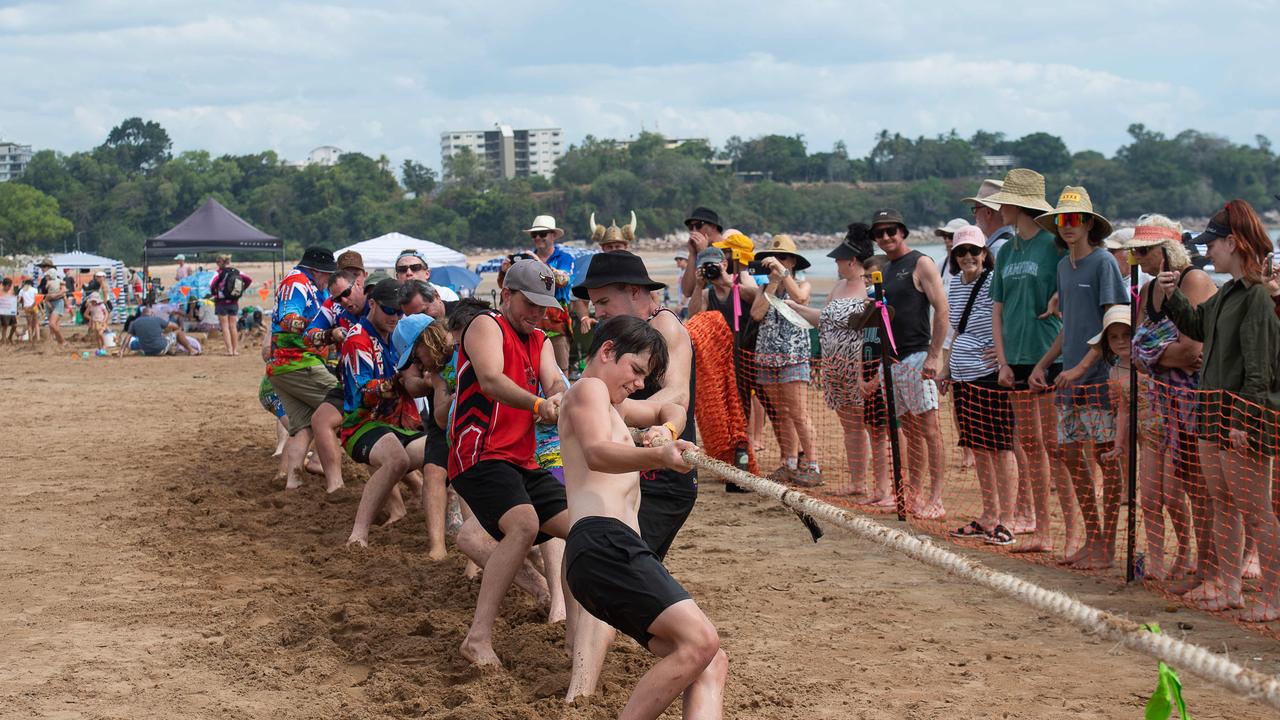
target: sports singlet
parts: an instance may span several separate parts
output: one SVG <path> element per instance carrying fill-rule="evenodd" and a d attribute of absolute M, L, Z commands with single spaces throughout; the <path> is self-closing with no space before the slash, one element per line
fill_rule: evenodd
<path fill-rule="evenodd" d="M 884 290 L 887 303 L 895 310 L 891 325 L 897 350 L 896 360 L 912 354 L 929 350 L 931 337 L 930 306 L 927 295 L 915 287 L 913 276 L 918 262 L 924 255 L 919 251 L 912 251 L 889 263 L 884 274 Z"/>
<path fill-rule="evenodd" d="M 681 491 L 696 493 L 696 470 L 685 473 L 679 473 L 666 469 L 642 472 L 641 492 L 651 492 L 662 487 L 662 492 Z M 686 421 L 684 429 L 679 438 L 696 444 L 694 400 L 696 396 L 696 384 L 695 361 L 691 347 L 689 382 L 689 402 L 686 412 Z M 634 393 L 630 397 L 639 400 L 646 400 L 661 390 L 662 386 L 647 376 L 644 387 Z M 646 321 L 651 323 L 661 312 L 672 312 L 667 308 L 661 307 L 650 315 Z"/>
<path fill-rule="evenodd" d="M 465 330 L 458 349 L 456 406 L 450 428 L 450 451 L 448 461 L 448 476 L 452 479 L 483 460 L 502 460 L 527 469 L 536 469 L 533 413 L 529 410 L 515 408 L 499 403 L 482 392 L 475 370 L 465 351 Z M 494 319 L 502 332 L 503 374 L 518 386 L 532 394 L 537 394 L 541 352 L 546 336 L 538 329 L 526 337 L 521 337 L 500 313 L 490 310 L 485 315 Z"/>

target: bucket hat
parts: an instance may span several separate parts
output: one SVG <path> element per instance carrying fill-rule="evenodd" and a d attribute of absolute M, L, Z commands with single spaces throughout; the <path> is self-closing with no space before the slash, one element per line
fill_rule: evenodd
<path fill-rule="evenodd" d="M 999 210 L 999 204 L 991 202 L 989 198 L 993 195 L 1001 190 L 1003 186 L 1003 181 L 987 178 L 982 181 L 978 192 L 975 196 L 963 198 L 963 202 L 979 204 L 993 210 Z"/>
<path fill-rule="evenodd" d="M 1048 213 L 1054 209 L 1045 201 L 1045 180 L 1041 174 L 1032 170 L 1023 168 L 1014 168 L 1007 173 L 1003 181 L 1000 190 L 984 198 L 986 205 L 1011 205 Z"/>
<path fill-rule="evenodd" d="M 572 294 L 579 299 L 588 299 L 588 290 L 615 284 L 636 285 L 650 291 L 666 288 L 665 284 L 652 280 L 649 276 L 643 260 L 638 256 L 628 251 L 616 251 L 594 255 L 582 282 L 572 288 Z"/>
<path fill-rule="evenodd" d="M 301 259 L 298 263 L 298 266 L 320 272 L 330 273 L 335 272 L 337 268 L 332 251 L 326 248 L 313 246 L 305 249 Z"/>
<path fill-rule="evenodd" d="M 552 232 L 557 240 L 563 237 L 565 233 L 564 229 L 557 227 L 555 218 L 550 215 L 540 215 L 535 217 L 531 226 L 525 230 L 526 233 L 543 232 Z"/>
<path fill-rule="evenodd" d="M 780 234 L 774 236 L 770 246 L 767 250 L 755 254 L 756 260 L 762 260 L 768 257 L 775 257 L 792 256 L 796 261 L 795 270 L 799 271 L 809 268 L 812 263 L 798 252 L 798 248 L 790 235 Z"/>
<path fill-rule="evenodd" d="M 1104 314 L 1101 331 L 1087 342 L 1091 346 L 1096 346 L 1100 344 L 1105 336 L 1107 330 L 1112 324 L 1121 323 L 1127 326 L 1132 326 L 1130 305 L 1124 304 L 1122 305 L 1113 305 L 1109 307 Z"/>
<path fill-rule="evenodd" d="M 1072 213 L 1084 213 L 1092 216 L 1094 220 L 1090 235 L 1092 241 L 1099 243 L 1113 232 L 1113 227 L 1109 220 L 1094 211 L 1088 192 L 1083 186 L 1065 186 L 1059 197 L 1057 206 L 1044 214 L 1037 217 L 1036 222 L 1044 229 L 1056 235 L 1061 236 L 1055 223 L 1055 218 L 1060 215 Z"/>
<path fill-rule="evenodd" d="M 904 238 L 908 236 L 910 232 L 900 211 L 893 209 L 881 209 L 874 212 L 869 225 L 873 230 L 876 225 L 887 224 L 896 224 L 901 226 Z"/>
<path fill-rule="evenodd" d="M 719 215 L 715 211 L 705 207 L 700 206 L 693 209 L 684 222 L 686 226 L 692 221 L 698 221 L 713 225 L 722 233 L 724 229 L 723 223 Z"/>
<path fill-rule="evenodd" d="M 731 229 L 725 232 L 721 241 L 712 244 L 713 247 L 728 251 L 728 255 L 734 260 L 744 264 L 752 262 L 755 258 L 754 243 L 749 237 L 739 231 Z"/>
<path fill-rule="evenodd" d="M 353 269 L 365 271 L 361 254 L 352 250 L 347 250 L 337 256 L 336 265 L 339 270 Z"/>

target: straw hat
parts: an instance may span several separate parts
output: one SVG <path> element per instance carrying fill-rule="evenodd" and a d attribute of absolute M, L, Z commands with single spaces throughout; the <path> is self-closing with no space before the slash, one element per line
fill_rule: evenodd
<path fill-rule="evenodd" d="M 557 227 L 555 218 L 550 215 L 541 215 L 536 216 L 531 226 L 525 230 L 526 233 L 543 232 L 551 232 L 557 241 L 565 235 L 564 229 Z"/>
<path fill-rule="evenodd" d="M 1006 174 L 1000 190 L 982 199 L 986 205 L 1009 205 L 1047 212 L 1054 210 L 1045 200 L 1045 181 L 1041 174 L 1025 168 L 1014 168 Z"/>
<path fill-rule="evenodd" d="M 1134 235 L 1134 228 L 1119 228 L 1104 239 L 1104 246 L 1108 251 L 1121 250 L 1130 247 L 1129 244 Z"/>
<path fill-rule="evenodd" d="M 1131 307 L 1127 304 L 1121 305 L 1113 305 L 1108 308 L 1104 314 L 1102 322 L 1102 330 L 1087 342 L 1090 346 L 1096 346 L 1100 344 L 1105 336 L 1107 330 L 1112 324 L 1120 323 L 1131 327 Z"/>
<path fill-rule="evenodd" d="M 52 268 L 56 267 L 50 258 L 46 257 L 40 260 L 37 267 L 44 268 Z"/>
<path fill-rule="evenodd" d="M 1059 197 L 1057 207 L 1036 218 L 1036 222 L 1045 230 L 1060 236 L 1055 221 L 1056 216 L 1071 213 L 1082 213 L 1090 215 L 1094 218 L 1093 226 L 1090 233 L 1090 239 L 1095 242 L 1101 243 L 1103 239 L 1112 234 L 1113 230 L 1112 224 L 1104 217 L 1094 211 L 1088 192 L 1083 186 L 1065 186 Z"/>
<path fill-rule="evenodd" d="M 983 180 L 976 196 L 963 198 L 963 202 L 973 203 L 982 205 L 992 210 L 999 211 L 999 204 L 991 202 L 989 198 L 1001 190 L 1003 186 L 1003 181 L 988 178 Z"/>
<path fill-rule="evenodd" d="M 1154 225 L 1140 225 L 1133 230 L 1132 238 L 1123 247 L 1128 248 L 1147 247 L 1172 242 L 1181 243 L 1182 236 L 1178 231 L 1172 228 Z"/>
<path fill-rule="evenodd" d="M 799 253 L 796 245 L 791 236 L 784 234 L 774 235 L 770 248 L 762 252 L 756 253 L 756 260 L 762 260 L 768 257 L 792 256 L 796 261 L 795 270 L 799 271 L 809 268 L 811 263 Z"/>

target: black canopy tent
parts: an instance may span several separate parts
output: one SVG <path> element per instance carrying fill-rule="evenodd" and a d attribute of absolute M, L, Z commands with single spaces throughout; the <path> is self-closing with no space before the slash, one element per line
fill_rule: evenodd
<path fill-rule="evenodd" d="M 152 254 L 160 255 L 185 252 L 212 251 L 230 252 L 234 250 L 279 252 L 282 273 L 284 260 L 284 242 L 278 238 L 264 233 L 226 208 L 213 198 L 209 198 L 202 206 L 175 227 L 163 234 L 147 240 L 144 246 L 144 276 L 149 278 L 149 259 Z M 273 286 L 277 279 L 275 258 L 272 260 Z"/>

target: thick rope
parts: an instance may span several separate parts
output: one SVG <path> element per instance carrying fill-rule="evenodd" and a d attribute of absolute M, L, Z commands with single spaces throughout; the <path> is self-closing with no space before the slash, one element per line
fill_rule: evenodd
<path fill-rule="evenodd" d="M 1225 657 L 1166 635 L 1146 631 L 1141 624 L 1092 607 L 1056 591 L 1048 590 L 1014 576 L 993 570 L 979 562 L 962 557 L 930 541 L 853 514 L 788 487 L 751 474 L 695 450 L 683 452 L 685 462 L 778 501 L 789 509 L 839 526 L 864 539 L 872 541 L 976 584 L 984 586 L 1024 603 L 1059 616 L 1085 630 L 1107 638 L 1255 700 L 1280 710 L 1280 678 L 1244 668 Z"/>

